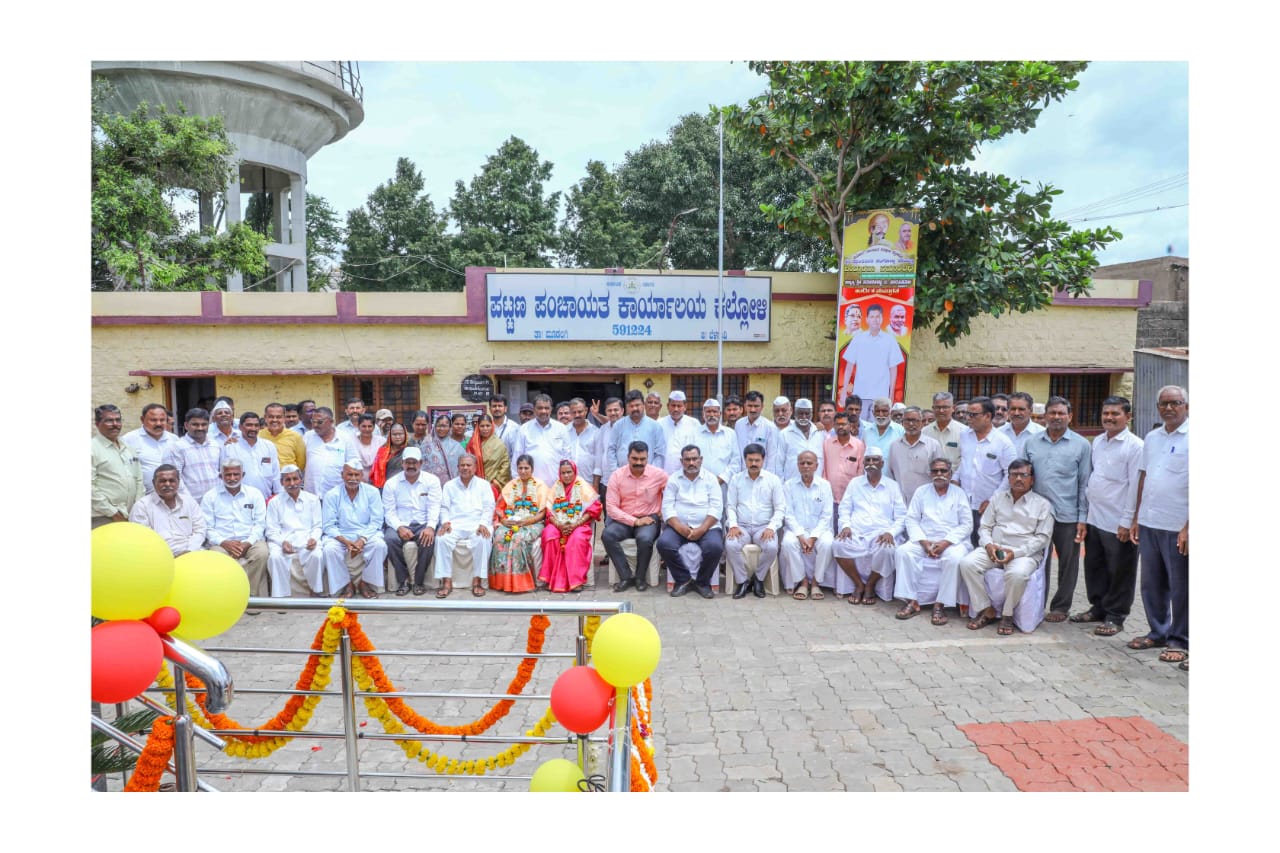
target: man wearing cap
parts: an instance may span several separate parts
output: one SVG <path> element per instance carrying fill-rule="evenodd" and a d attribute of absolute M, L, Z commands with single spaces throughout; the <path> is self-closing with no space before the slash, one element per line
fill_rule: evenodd
<path fill-rule="evenodd" d="M 258 489 L 243 484 L 243 467 L 238 459 L 229 457 L 221 462 L 221 482 L 206 493 L 201 500 L 201 509 L 205 519 L 207 549 L 228 554 L 244 568 L 250 584 L 250 596 L 266 596 L 269 592 L 266 567 L 269 552 L 265 539 L 266 499 Z"/>
<path fill-rule="evenodd" d="M 148 495 L 152 492 L 154 473 L 158 466 L 169 461 L 179 437 L 166 430 L 168 411 L 161 403 L 151 403 L 144 406 L 141 416 L 141 426 L 121 436 L 120 441 L 128 445 L 141 465 L 144 490 Z"/>
<path fill-rule="evenodd" d="M 838 505 L 843 498 L 848 486 L 854 479 L 862 474 L 866 448 L 864 442 L 852 435 L 851 423 L 857 423 L 856 418 L 852 420 L 847 412 L 838 412 L 835 417 L 836 437 L 825 439 L 822 450 L 824 478 L 829 482 L 832 491 L 834 504 Z M 833 521 L 838 518 L 837 506 L 833 506 Z"/>
<path fill-rule="evenodd" d="M 780 480 L 785 481 L 799 476 L 797 462 L 799 454 L 806 450 L 812 451 L 818 459 L 817 475 L 821 477 L 823 472 L 821 453 L 826 438 L 820 427 L 812 421 L 813 405 L 808 398 L 799 398 L 795 404 L 795 419 L 779 431 L 779 441 L 781 448 L 781 466 Z"/>
<path fill-rule="evenodd" d="M 533 404 L 529 402 L 524 402 L 519 407 L 518 412 L 519 424 L 522 425 L 534 419 L 535 413 L 535 408 Z M 515 438 L 512 439 L 512 447 L 514 447 Z M 516 435 L 518 438 L 518 430 Z"/>
<path fill-rule="evenodd" d="M 1006 405 L 1008 410 L 1007 418 L 1003 426 L 997 426 L 1014 444 L 1016 456 L 1022 456 L 1027 440 L 1045 430 L 1044 426 L 1031 420 L 1032 410 L 1035 403 L 1031 394 L 1020 390 L 1009 395 Z"/>
<path fill-rule="evenodd" d="M 412 581 L 412 593 L 418 597 L 426 592 L 426 573 L 434 552 L 435 528 L 439 521 L 443 485 L 435 475 L 421 470 L 421 450 L 410 445 L 402 454 L 403 470 L 387 480 L 382 491 L 383 513 L 385 524 L 384 536 L 390 561 L 393 567 L 398 585 L 395 595 L 403 596 L 410 591 L 410 581 L 404 551 L 405 543 L 416 540 L 417 556 Z"/>
<path fill-rule="evenodd" d="M 517 476 L 517 462 L 520 455 L 528 454 L 533 460 L 534 475 L 545 484 L 553 484 L 557 480 L 560 460 L 572 458 L 572 442 L 569 436 L 569 427 L 551 418 L 553 403 L 551 397 L 545 394 L 538 394 L 534 399 L 535 419 L 522 425 L 514 446 L 514 455 L 511 459 L 511 472 L 513 478 Z"/>
<path fill-rule="evenodd" d="M 472 454 L 464 453 L 457 459 L 458 475 L 443 485 L 441 494 L 440 525 L 437 541 L 434 577 L 441 583 L 436 598 L 446 598 L 452 591 L 453 562 L 457 546 L 464 541 L 469 543 L 473 567 L 471 591 L 477 598 L 485 595 L 484 582 L 487 578 L 489 560 L 492 548 L 492 530 L 495 501 L 493 490 L 489 482 L 476 475 L 476 459 Z"/>
<path fill-rule="evenodd" d="M 656 421 L 645 416 L 644 395 L 637 388 L 626 393 L 624 400 L 625 416 L 614 423 L 609 436 L 609 451 L 615 471 L 627 467 L 632 443 L 639 441 L 646 445 L 646 459 L 648 464 L 665 471 L 665 439 Z"/>
<path fill-rule="evenodd" d="M 888 476 L 898 483 L 902 491 L 904 501 L 909 505 L 916 491 L 931 482 L 930 464 L 933 459 L 943 455 L 940 446 L 937 441 L 922 434 L 923 422 L 923 411 L 918 407 L 913 406 L 903 409 L 903 435 L 885 451 L 888 458 L 887 469 Z"/>
<path fill-rule="evenodd" d="M 843 574 L 837 576 L 837 595 L 848 595 L 850 604 L 875 605 L 877 593 L 885 601 L 892 601 L 895 548 L 904 535 L 906 509 L 899 486 L 890 479 L 882 476 L 884 462 L 883 453 L 878 447 L 867 447 L 864 462 L 865 473 L 850 483 L 839 505 L 839 531 L 833 549 L 833 555 Z"/>
<path fill-rule="evenodd" d="M 719 485 L 713 476 L 701 470 L 701 454 L 696 444 L 689 444 L 680 449 L 682 472 L 668 479 L 662 494 L 661 514 L 665 525 L 655 544 L 675 582 L 670 596 L 679 597 L 692 590 L 705 598 L 714 598 L 710 583 L 726 547 L 719 517 L 724 512 Z M 691 574 L 679 552 L 682 547 L 691 543 L 697 545 L 701 558 L 695 574 Z M 642 574 L 648 567 L 637 558 L 637 574 Z"/>
<path fill-rule="evenodd" d="M 873 418 L 871 427 L 861 436 L 867 446 L 878 446 L 887 460 L 890 454 L 890 448 L 904 433 L 904 429 L 901 425 L 894 423 L 890 417 L 891 401 L 885 397 L 880 397 L 873 401 L 872 408 Z"/>
<path fill-rule="evenodd" d="M 211 410 L 212 424 L 208 435 L 209 441 L 221 450 L 225 444 L 237 442 L 240 438 L 241 434 L 238 428 L 238 422 L 234 414 L 234 405 L 232 399 L 224 396 L 216 400 Z"/>
<path fill-rule="evenodd" d="M 303 477 L 297 465 L 289 464 L 281 468 L 282 492 L 267 504 L 266 538 L 268 545 L 268 570 L 271 582 L 272 597 L 286 597 L 295 589 L 305 589 L 317 598 L 325 593 L 325 565 L 323 557 L 323 510 L 320 498 L 302 489 Z M 349 582 L 345 566 L 339 574 L 329 577 L 329 587 L 334 594 Z"/>
<path fill-rule="evenodd" d="M 901 620 L 910 619 L 920 611 L 918 590 L 921 584 L 924 559 L 933 558 L 941 571 L 931 619 L 933 625 L 940 626 L 948 622 L 943 608 L 956 606 L 959 586 L 959 562 L 969 550 L 965 542 L 970 538 L 973 521 L 967 497 L 962 489 L 951 482 L 952 474 L 950 463 L 940 455 L 931 459 L 929 471 L 932 480 L 929 485 L 916 490 L 908 506 L 905 524 L 907 541 L 898 546 L 895 555 L 895 597 L 906 601 L 895 617 Z"/>
<path fill-rule="evenodd" d="M 145 493 L 141 465 L 131 447 L 119 440 L 122 424 L 122 414 L 117 406 L 105 404 L 95 409 L 95 423 L 97 430 L 91 441 L 92 476 L 91 481 L 91 529 L 111 522 L 127 520 L 133 506 Z"/>
<path fill-rule="evenodd" d="M 322 499 L 324 543 L 323 556 L 329 576 L 341 578 L 345 571 L 348 582 L 337 597 L 351 597 L 358 593 L 366 599 L 377 598 L 383 587 L 383 566 L 387 553 L 387 544 L 382 534 L 383 510 L 382 497 L 377 488 L 363 481 L 363 468 L 358 458 L 345 461 L 341 470 L 342 483 L 330 489 Z"/>
<path fill-rule="evenodd" d="M 206 529 L 203 513 L 199 503 L 180 488 L 180 479 L 176 468 L 171 464 L 164 463 L 156 467 L 153 476 L 153 491 L 145 495 L 133 505 L 128 521 L 151 528 L 164 539 L 175 557 L 204 548 Z"/>
<path fill-rule="evenodd" d="M 285 417 L 285 406 L 278 402 L 271 402 L 264 409 L 265 430 L 259 433 L 260 437 L 272 443 L 275 447 L 280 466 L 293 465 L 304 471 L 306 465 L 305 440 L 300 433 L 287 427 Z"/>
<path fill-rule="evenodd" d="M 394 422 L 394 414 L 388 409 L 383 408 L 378 410 L 374 416 L 376 427 L 376 434 L 379 439 L 379 445 L 385 444 L 389 436 L 390 429 Z"/>
<path fill-rule="evenodd" d="M 786 505 L 785 532 L 779 549 L 784 584 L 791 591 L 794 598 L 819 600 L 825 597 L 820 586 L 835 584 L 831 576 L 833 542 L 832 522 L 834 503 L 830 484 L 817 474 L 819 458 L 813 451 L 803 450 L 797 458 L 798 476 L 784 483 Z"/>
<path fill-rule="evenodd" d="M 200 501 L 208 491 L 219 484 L 220 448 L 208 439 L 209 425 L 209 414 L 204 408 L 191 408 L 185 415 L 184 424 L 185 434 L 177 441 L 171 460 L 179 472 L 181 485 L 195 500 Z"/>
<path fill-rule="evenodd" d="M 332 410 L 327 407 L 318 407 L 312 414 L 312 428 L 305 436 L 308 463 L 304 479 L 306 491 L 321 497 L 343 482 L 342 468 L 345 462 L 352 460 L 359 462 L 359 457 L 351 441 L 337 431 L 334 425 Z"/>
<path fill-rule="evenodd" d="M 668 414 L 659 418 L 658 423 L 664 438 L 663 468 L 669 476 L 679 472 L 682 468 L 680 460 L 680 448 L 695 442 L 698 429 L 700 425 L 696 419 L 686 415 L 686 394 L 681 390 L 672 390 L 669 395 L 667 404 Z"/>
<path fill-rule="evenodd" d="M 713 475 L 721 485 L 722 499 L 727 500 L 727 487 L 732 476 L 740 470 L 741 459 L 738 451 L 736 434 L 721 424 L 721 406 L 717 399 L 709 398 L 702 405 L 703 422 L 697 431 L 694 442 L 699 448 L 702 455 L 702 469 Z"/>
<path fill-rule="evenodd" d="M 908 406 L 901 402 L 894 402 L 890 409 L 890 418 L 892 422 L 902 426 L 905 411 Z"/>
<path fill-rule="evenodd" d="M 734 426 L 738 444 L 738 452 L 740 456 L 749 444 L 758 444 L 764 449 L 766 462 L 772 458 L 781 456 L 781 448 L 777 429 L 773 422 L 762 416 L 764 397 L 759 391 L 749 389 L 744 398 L 744 416 L 738 419 Z"/>
<path fill-rule="evenodd" d="M 779 546 L 778 536 L 786 513 L 786 499 L 782 481 L 774 474 L 764 468 L 765 460 L 763 447 L 754 443 L 746 448 L 743 457 L 744 469 L 733 476 L 729 484 L 725 509 L 727 531 L 725 546 L 727 562 L 738 585 L 733 597 L 738 600 L 751 591 L 758 597 L 765 597 L 764 578 L 777 557 Z M 749 544 L 760 546 L 761 552 L 755 576 L 749 579 L 742 548 Z"/>
<path fill-rule="evenodd" d="M 1033 403 L 1031 410 L 1031 420 L 1036 424 L 1043 427 L 1046 422 L 1046 406 L 1042 403 Z"/>
<path fill-rule="evenodd" d="M 267 499 L 282 492 L 280 480 L 280 463 L 275 445 L 260 439 L 261 422 L 256 412 L 245 412 L 240 419 L 240 437 L 238 441 L 224 443 L 219 460 L 234 458 L 242 463 L 244 485 L 256 487 Z"/>

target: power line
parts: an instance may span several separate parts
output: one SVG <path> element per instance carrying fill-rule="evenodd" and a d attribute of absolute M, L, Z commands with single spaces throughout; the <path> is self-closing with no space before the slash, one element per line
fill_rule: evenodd
<path fill-rule="evenodd" d="M 1112 207 L 1179 188 L 1186 185 L 1189 173 L 1184 173 L 1134 188 L 1112 196 L 1067 210 L 1061 215 L 1068 216 L 1077 216 L 1087 213 L 1097 212 L 1108 207 Z"/>
<path fill-rule="evenodd" d="M 1066 222 L 1086 222 L 1111 219 L 1163 210 L 1168 210 L 1185 207 L 1189 206 L 1189 202 L 1175 205 L 1159 206 L 1142 210 L 1124 212 L 1113 214 L 1101 214 L 1096 216 L 1086 217 L 1078 217 L 1065 219 Z"/>

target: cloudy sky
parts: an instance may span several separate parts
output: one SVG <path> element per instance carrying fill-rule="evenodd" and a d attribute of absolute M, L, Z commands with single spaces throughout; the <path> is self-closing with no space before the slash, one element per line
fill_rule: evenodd
<path fill-rule="evenodd" d="M 628 151 L 664 136 L 681 114 L 706 111 L 710 104 L 740 103 L 764 90 L 764 78 L 751 72 L 744 62 L 651 62 L 361 62 L 366 119 L 348 137 L 319 151 L 309 162 L 308 191 L 325 197 L 341 215 L 362 204 L 371 190 L 391 177 L 397 157 L 408 156 L 424 174 L 427 191 L 439 210 L 452 198 L 455 180 L 469 181 L 508 136 L 519 136 L 555 165 L 548 191 L 565 191 L 582 176 L 590 158 L 616 166 Z M 1167 254 L 1188 255 L 1188 74 L 1185 62 L 1100 62 L 1083 72 L 1078 90 L 1044 111 L 1034 130 L 998 141 L 980 152 L 978 166 L 1063 190 L 1053 210 L 1081 226 L 1109 224 L 1124 232 L 1125 238 L 1101 255 L 1102 263 L 1119 263 Z"/>

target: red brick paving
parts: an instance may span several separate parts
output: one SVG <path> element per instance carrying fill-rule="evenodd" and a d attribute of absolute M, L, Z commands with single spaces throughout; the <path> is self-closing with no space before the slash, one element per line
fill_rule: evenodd
<path fill-rule="evenodd" d="M 1188 791 L 1188 747 L 1142 717 L 1109 717 L 1078 720 L 971 724 L 958 727 L 1000 771 L 1024 791 Z"/>

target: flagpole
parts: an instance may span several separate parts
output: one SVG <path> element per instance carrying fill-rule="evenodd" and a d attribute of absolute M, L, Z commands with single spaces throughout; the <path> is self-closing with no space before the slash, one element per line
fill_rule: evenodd
<path fill-rule="evenodd" d="M 723 407 L 723 310 L 724 306 L 723 293 L 724 241 L 724 134 L 723 108 L 720 112 L 719 135 L 719 200 L 718 223 L 718 281 L 717 314 L 717 399 Z"/>

